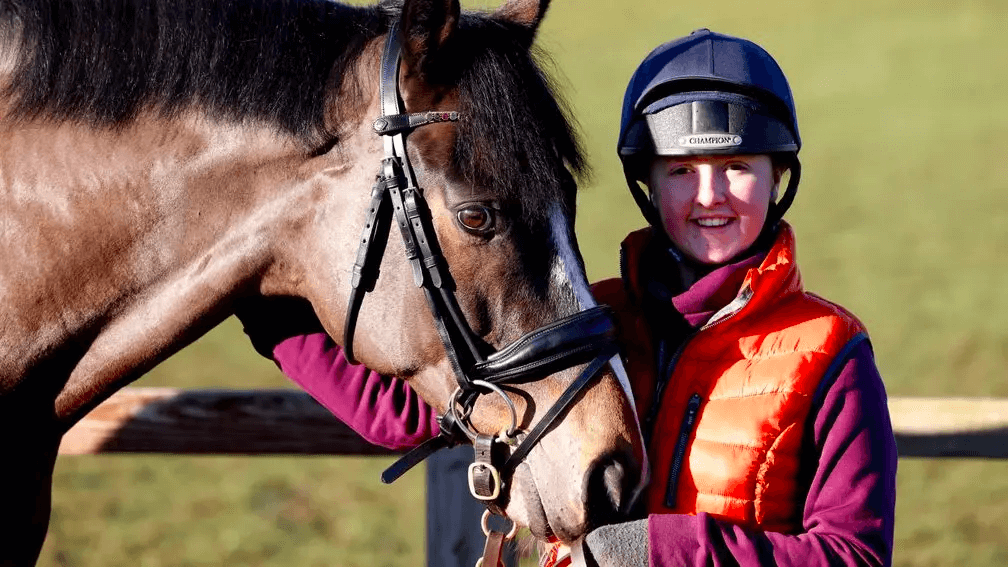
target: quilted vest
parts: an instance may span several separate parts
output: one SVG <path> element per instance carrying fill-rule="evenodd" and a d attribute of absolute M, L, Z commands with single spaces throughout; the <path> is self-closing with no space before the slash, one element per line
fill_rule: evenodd
<path fill-rule="evenodd" d="M 643 287 L 638 278 L 641 254 L 651 237 L 650 228 L 630 234 L 624 242 L 624 280 L 607 280 L 594 285 L 596 299 L 616 309 L 627 365 L 642 423 L 651 430 L 648 452 L 653 470 L 646 498 L 648 513 L 708 514 L 744 526 L 792 534 L 799 531 L 807 486 L 802 480 L 802 455 L 807 439 L 807 420 L 816 396 L 839 371 L 854 345 L 868 338 L 860 322 L 842 308 L 803 290 L 795 260 L 794 233 L 784 222 L 777 239 L 760 266 L 749 270 L 735 299 L 717 313 L 672 355 L 670 376 L 658 376 L 650 329 L 639 300 Z M 648 424 L 649 409 L 657 397 L 661 408 Z"/>

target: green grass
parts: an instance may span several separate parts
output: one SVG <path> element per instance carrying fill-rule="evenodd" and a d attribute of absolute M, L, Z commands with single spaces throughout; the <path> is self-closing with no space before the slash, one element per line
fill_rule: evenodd
<path fill-rule="evenodd" d="M 788 216 L 798 232 L 802 270 L 808 287 L 852 309 L 868 325 L 890 396 L 1008 396 L 1008 259 L 1008 70 L 1008 3 L 998 0 L 895 2 L 757 2 L 679 3 L 640 1 L 567 0 L 554 2 L 540 35 L 540 44 L 553 56 L 561 85 L 581 125 L 595 173 L 580 195 L 578 233 L 592 279 L 617 274 L 616 250 L 623 235 L 642 223 L 624 187 L 614 149 L 623 88 L 638 61 L 657 43 L 700 27 L 751 37 L 773 52 L 792 81 L 804 143 L 804 177 L 796 204 Z M 52 525 L 40 565 L 417 565 L 423 561 L 423 474 L 418 469 L 389 489 L 377 481 L 385 459 L 329 458 L 282 459 L 111 457 L 58 460 Z M 900 463 L 895 563 L 902 566 L 1008 565 L 1008 463 L 955 460 L 905 460 Z M 145 377 L 141 384 L 189 387 L 261 387 L 287 384 L 274 367 L 256 356 L 232 320 Z"/>

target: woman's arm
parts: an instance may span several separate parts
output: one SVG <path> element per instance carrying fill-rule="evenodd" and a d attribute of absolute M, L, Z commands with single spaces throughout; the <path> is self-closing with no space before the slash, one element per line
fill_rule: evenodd
<path fill-rule="evenodd" d="M 362 366 L 348 363 L 341 348 L 324 332 L 292 337 L 281 342 L 274 348 L 273 359 L 287 376 L 298 384 L 338 418 L 371 443 L 392 449 L 410 448 L 439 433 L 436 411 L 419 397 L 406 381 L 381 375 Z"/>
<path fill-rule="evenodd" d="M 348 363 L 341 348 L 322 330 L 309 306 L 296 300 L 285 298 L 272 300 L 262 299 L 252 304 L 244 304 L 237 314 L 257 351 L 277 364 L 283 373 L 311 395 L 316 400 L 370 443 L 393 449 L 410 448 L 439 433 L 436 411 L 422 400 L 405 381 L 373 372 L 363 366 Z"/>

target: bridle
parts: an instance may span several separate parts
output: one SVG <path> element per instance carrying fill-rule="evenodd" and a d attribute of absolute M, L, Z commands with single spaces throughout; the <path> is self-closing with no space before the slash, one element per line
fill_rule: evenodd
<path fill-rule="evenodd" d="M 519 463 L 617 352 L 615 326 L 610 308 L 600 306 L 581 311 L 533 331 L 495 352 L 472 331 L 456 301 L 454 284 L 432 228 L 430 213 L 406 152 L 406 136 L 414 130 L 428 124 L 459 121 L 459 112 L 436 112 L 406 113 L 399 95 L 398 79 L 402 45 L 398 27 L 391 25 L 382 56 L 380 96 L 383 115 L 374 122 L 374 130 L 384 138 L 385 155 L 372 190 L 371 203 L 353 271 L 351 293 L 345 322 L 343 343 L 347 360 L 354 361 L 353 336 L 363 297 L 375 288 L 393 217 L 398 224 L 416 285 L 423 289 L 458 384 L 444 415 L 439 417 L 440 433 L 409 452 L 385 471 L 381 479 L 388 484 L 439 449 L 470 441 L 477 456 L 469 468 L 469 485 L 473 496 L 497 508 L 494 502 Z M 584 369 L 534 427 L 526 435 L 518 434 L 516 408 L 501 386 L 535 380 L 557 371 L 587 363 Z M 495 436 L 477 433 L 468 421 L 478 396 L 487 393 L 498 394 L 511 409 L 511 426 Z"/>

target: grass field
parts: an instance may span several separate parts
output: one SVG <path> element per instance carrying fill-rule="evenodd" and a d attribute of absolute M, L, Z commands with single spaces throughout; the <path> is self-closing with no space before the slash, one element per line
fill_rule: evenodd
<path fill-rule="evenodd" d="M 580 195 L 578 234 L 592 280 L 617 274 L 617 245 L 625 233 L 643 223 L 625 189 L 614 152 L 623 87 L 638 61 L 657 43 L 700 27 L 751 37 L 775 54 L 793 84 L 804 144 L 802 187 L 788 217 L 797 230 L 806 286 L 852 309 L 868 325 L 890 396 L 1008 396 L 1008 116 L 1008 4 L 1004 0 L 759 2 L 682 3 L 622 0 L 556 0 L 541 31 L 540 44 L 552 55 L 563 89 L 581 125 L 595 173 Z M 420 565 L 423 560 L 423 474 L 414 471 L 389 489 L 377 481 L 384 459 L 332 458 L 233 458 L 71 457 L 57 461 L 52 523 L 40 566 L 324 565 Z M 903 566 L 1008 565 L 1008 461 L 903 460 L 900 464 L 895 564 Z M 274 367 L 254 354 L 233 319 L 141 380 L 140 384 L 188 387 L 253 387 L 286 385 Z"/>

